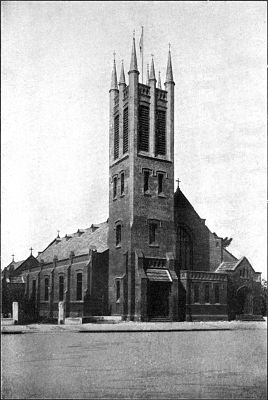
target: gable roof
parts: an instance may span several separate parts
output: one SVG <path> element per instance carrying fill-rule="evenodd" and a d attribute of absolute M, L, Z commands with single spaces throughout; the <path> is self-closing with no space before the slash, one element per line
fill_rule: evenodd
<path fill-rule="evenodd" d="M 76 256 L 88 254 L 90 248 L 95 248 L 100 254 L 108 249 L 108 223 L 107 221 L 100 224 L 91 225 L 91 227 L 83 230 L 79 230 L 75 233 L 66 236 L 61 238 L 57 238 L 52 241 L 45 250 L 38 255 L 36 259 L 40 262 L 42 259 L 45 263 L 52 262 L 55 256 L 60 260 L 69 258 L 71 251 Z"/>
<path fill-rule="evenodd" d="M 244 261 L 246 261 L 252 269 L 255 273 L 255 271 L 252 266 L 248 260 L 244 255 L 243 257 L 236 261 L 230 262 L 222 262 L 216 270 L 215 272 L 219 272 L 218 273 L 222 272 L 231 271 L 235 271 L 238 266 Z"/>
<path fill-rule="evenodd" d="M 14 270 L 18 269 L 23 263 L 26 260 L 22 260 L 20 261 L 16 261 L 18 262 L 13 261 L 7 266 L 7 270 L 13 269 Z"/>
<path fill-rule="evenodd" d="M 222 272 L 229 271 L 233 271 L 237 268 L 236 267 L 237 262 L 235 261 L 233 262 L 222 262 L 216 270 L 215 272 Z"/>

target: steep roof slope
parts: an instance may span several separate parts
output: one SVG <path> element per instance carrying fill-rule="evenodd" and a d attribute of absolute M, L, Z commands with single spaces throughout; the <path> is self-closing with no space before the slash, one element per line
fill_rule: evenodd
<path fill-rule="evenodd" d="M 58 260 L 65 259 L 69 258 L 71 252 L 73 252 L 75 256 L 86 254 L 88 254 L 90 248 L 95 248 L 100 254 L 108 249 L 108 224 L 109 223 L 105 222 L 97 225 L 92 225 L 91 227 L 84 230 L 79 230 L 75 233 L 66 236 L 61 238 L 57 238 L 51 242 L 45 250 L 39 254 L 37 258 L 39 262 L 42 260 L 46 263 L 47 262 L 52 262 L 55 256 L 57 256 Z"/>

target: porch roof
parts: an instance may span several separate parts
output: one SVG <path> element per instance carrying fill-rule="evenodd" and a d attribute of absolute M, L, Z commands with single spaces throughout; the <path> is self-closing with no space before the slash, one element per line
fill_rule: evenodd
<path fill-rule="evenodd" d="M 172 282 L 172 279 L 170 274 L 168 270 L 167 269 L 153 268 L 149 268 L 146 270 L 146 274 L 150 282 L 151 281 L 170 282 Z"/>

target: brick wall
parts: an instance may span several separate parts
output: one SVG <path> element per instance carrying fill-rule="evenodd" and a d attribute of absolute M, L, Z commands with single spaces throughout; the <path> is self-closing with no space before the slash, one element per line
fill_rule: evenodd
<path fill-rule="evenodd" d="M 193 270 L 206 271 L 214 271 L 220 264 L 222 260 L 222 239 L 211 232 L 205 224 L 205 220 L 201 219 L 183 193 L 178 189 L 174 196 L 174 221 L 176 232 L 178 232 L 179 227 L 183 227 L 189 231 L 191 235 L 193 244 Z M 179 254 L 179 247 L 178 238 L 177 236 L 176 245 L 176 258 L 179 259 L 178 252 Z"/>

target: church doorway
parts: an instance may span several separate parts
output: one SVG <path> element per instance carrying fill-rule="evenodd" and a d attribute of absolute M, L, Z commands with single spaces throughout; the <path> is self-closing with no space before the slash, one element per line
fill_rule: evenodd
<path fill-rule="evenodd" d="M 253 301 L 251 289 L 246 286 L 241 286 L 237 291 L 238 314 L 252 314 L 253 312 Z"/>
<path fill-rule="evenodd" d="M 149 319 L 159 317 L 169 317 L 169 296 L 171 288 L 171 284 L 167 282 L 152 282 L 148 281 L 148 315 Z"/>

